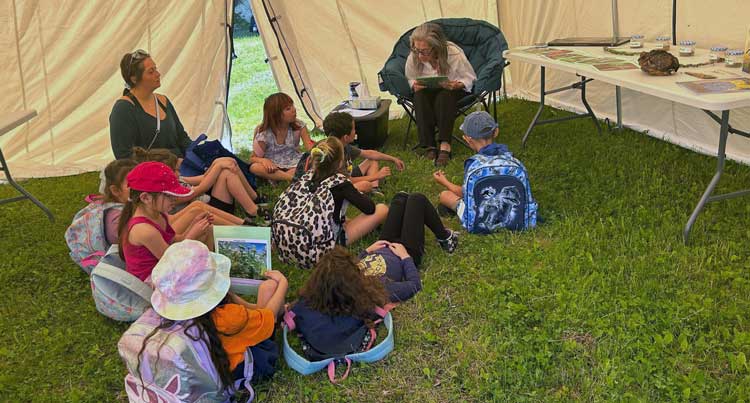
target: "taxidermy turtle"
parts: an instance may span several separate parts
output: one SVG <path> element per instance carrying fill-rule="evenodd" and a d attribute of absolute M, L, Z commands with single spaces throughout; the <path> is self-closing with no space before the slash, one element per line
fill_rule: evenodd
<path fill-rule="evenodd" d="M 676 72 L 679 68 L 679 61 L 675 56 L 664 50 L 659 49 L 646 52 L 642 52 L 638 60 L 641 70 L 651 75 L 660 76 L 666 76 Z"/>

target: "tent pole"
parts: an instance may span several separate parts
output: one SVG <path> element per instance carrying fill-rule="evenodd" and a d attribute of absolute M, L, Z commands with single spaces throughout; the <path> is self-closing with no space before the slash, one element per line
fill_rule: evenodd
<path fill-rule="evenodd" d="M 612 0 L 612 21 L 613 39 L 613 43 L 616 43 L 619 34 L 618 13 L 617 0 Z M 616 128 L 618 130 L 623 128 L 622 123 L 622 110 L 621 87 L 616 85 L 616 113 L 617 117 Z"/>
<path fill-rule="evenodd" d="M 672 43 L 675 47 L 677 43 L 676 38 L 676 22 L 677 4 L 677 0 L 673 0 L 672 5 Z"/>

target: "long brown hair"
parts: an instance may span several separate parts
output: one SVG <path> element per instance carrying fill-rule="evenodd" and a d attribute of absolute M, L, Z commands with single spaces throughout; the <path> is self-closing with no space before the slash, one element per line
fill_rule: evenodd
<path fill-rule="evenodd" d="M 184 334 L 193 341 L 203 340 L 206 344 L 213 364 L 219 376 L 222 386 L 222 392 L 228 388 L 233 391 L 233 379 L 228 356 L 224 349 L 219 336 L 219 332 L 216 327 L 211 316 L 212 310 L 198 317 L 191 319 L 189 324 L 183 328 Z M 171 328 L 176 322 L 162 317 L 160 325 L 144 338 L 141 348 L 138 354 L 138 358 L 136 370 L 141 381 L 143 384 L 142 374 L 140 373 L 141 357 L 146 348 L 148 342 L 159 330 Z M 195 338 L 189 334 L 189 329 L 193 327 L 198 328 L 198 334 Z M 157 352 L 156 364 L 159 361 L 160 349 Z M 252 365 L 252 363 L 245 363 L 245 365 Z M 156 373 L 156 368 L 151 372 Z"/>
<path fill-rule="evenodd" d="M 120 187 L 125 180 L 128 173 L 137 165 L 136 162 L 130 159 L 121 159 L 119 160 L 114 160 L 107 165 L 104 170 L 105 181 L 104 192 L 104 202 L 117 202 L 114 197 L 110 188 L 112 186 Z"/>
<path fill-rule="evenodd" d="M 285 93 L 280 92 L 270 95 L 265 99 L 263 109 L 263 119 L 261 123 L 256 129 L 256 134 L 263 132 L 270 128 L 274 132 L 283 130 L 283 132 L 287 130 L 282 119 L 282 115 L 285 108 L 293 104 L 293 100 Z M 290 125 L 293 131 L 301 129 L 303 127 L 297 122 L 292 122 Z"/>
<path fill-rule="evenodd" d="M 310 157 L 312 161 L 313 181 L 319 183 L 325 179 L 341 171 L 341 166 L 344 156 L 344 150 L 343 145 L 338 138 L 330 136 L 319 142 L 310 150 Z"/>
<path fill-rule="evenodd" d="M 138 164 L 151 161 L 161 162 L 168 166 L 171 170 L 176 170 L 177 167 L 178 157 L 168 149 L 158 148 L 147 150 L 141 147 L 136 146 L 132 148 L 132 154 L 131 158 Z"/>
<path fill-rule="evenodd" d="M 151 194 L 153 198 L 157 197 L 161 193 L 157 192 L 144 192 L 130 189 L 129 199 L 127 203 L 125 203 L 120 216 L 118 225 L 119 245 L 119 255 L 122 260 L 125 261 L 124 252 L 124 246 L 128 239 L 129 234 L 128 223 L 133 216 L 136 209 L 145 203 L 140 198 L 141 194 Z"/>
<path fill-rule="evenodd" d="M 351 316 L 365 321 L 368 325 L 372 325 L 371 317 L 374 309 L 387 303 L 388 299 L 386 291 L 378 276 L 367 276 L 358 268 L 357 259 L 353 256 L 342 246 L 336 246 L 334 249 L 322 256 L 305 284 L 299 291 L 299 295 L 310 308 L 327 315 L 334 316 Z"/>
<path fill-rule="evenodd" d="M 438 65 L 438 73 L 446 76 L 449 72 L 449 65 L 447 59 L 448 52 L 447 48 L 448 46 L 447 39 L 440 25 L 433 23 L 424 23 L 413 30 L 410 36 L 410 47 L 414 49 L 414 42 L 418 40 L 426 42 L 430 47 L 432 54 L 437 61 Z M 418 57 L 413 57 L 413 66 L 418 72 L 420 62 Z"/>

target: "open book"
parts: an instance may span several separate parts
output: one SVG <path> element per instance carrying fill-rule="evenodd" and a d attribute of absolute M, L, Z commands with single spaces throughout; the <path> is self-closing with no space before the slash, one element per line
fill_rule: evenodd
<path fill-rule="evenodd" d="M 215 252 L 228 257 L 231 261 L 230 275 L 233 289 L 236 293 L 246 295 L 253 295 L 257 293 L 257 287 L 263 279 L 263 273 L 272 268 L 271 257 L 271 237 L 270 228 L 266 227 L 232 226 L 213 226 Z"/>
<path fill-rule="evenodd" d="M 428 88 L 440 88 L 442 83 L 448 81 L 448 76 L 424 76 L 422 77 L 417 77 L 416 80 L 419 84 L 426 86 Z"/>

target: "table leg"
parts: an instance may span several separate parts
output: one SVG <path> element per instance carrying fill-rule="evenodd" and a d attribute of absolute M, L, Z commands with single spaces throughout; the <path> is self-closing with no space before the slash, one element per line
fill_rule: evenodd
<path fill-rule="evenodd" d="M 536 113 L 531 123 L 527 129 L 524 136 L 522 140 L 522 146 L 525 147 L 526 142 L 533 128 L 536 124 L 542 112 L 544 107 L 545 87 L 545 67 L 541 65 L 541 69 L 540 90 L 540 102 L 539 108 Z"/>
<path fill-rule="evenodd" d="M 701 211 L 709 200 L 712 193 L 719 181 L 721 177 L 725 163 L 725 148 L 728 135 L 729 119 L 729 110 L 722 111 L 722 113 L 719 144 L 717 166 L 716 172 L 708 186 L 697 204 L 686 225 L 683 234 L 683 239 L 685 244 L 687 244 L 689 240 L 689 235 L 692 227 Z"/>
<path fill-rule="evenodd" d="M 622 130 L 623 129 L 622 120 L 622 101 L 621 88 L 620 86 L 616 86 L 616 116 L 617 120 L 615 128 L 618 130 Z"/>
<path fill-rule="evenodd" d="M 522 146 L 524 147 L 531 132 L 535 126 L 582 118 L 590 117 L 593 121 L 600 135 L 602 132 L 600 125 L 593 111 L 587 101 L 586 96 L 586 84 L 594 79 L 581 76 L 581 81 L 568 86 L 554 89 L 547 91 L 545 87 L 545 67 L 541 65 L 540 98 L 540 104 L 538 109 L 522 140 Z M 559 92 L 574 89 L 581 91 L 581 99 L 587 113 L 579 115 L 574 115 L 551 119 L 543 120 L 539 120 L 544 107 L 545 96 Z"/>
<path fill-rule="evenodd" d="M 589 105 L 586 98 L 586 84 L 588 81 L 585 76 L 581 76 L 581 83 L 580 87 L 581 91 L 581 98 L 582 102 L 588 113 L 591 117 L 596 127 L 599 134 L 601 135 L 602 131 L 599 123 L 593 111 Z"/>
<path fill-rule="evenodd" d="M 0 151 L 0 170 L 4 171 L 7 180 L 14 188 L 24 195 L 0 200 L 0 204 L 3 204 L 28 199 L 32 201 L 36 205 L 47 215 L 50 222 L 54 222 L 54 217 L 50 210 L 15 181 L 12 177 L 1 150 Z"/>

